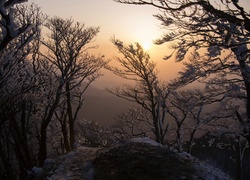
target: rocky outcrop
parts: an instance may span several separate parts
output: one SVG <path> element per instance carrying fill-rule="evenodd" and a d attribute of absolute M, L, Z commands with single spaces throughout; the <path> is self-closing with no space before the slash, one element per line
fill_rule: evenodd
<path fill-rule="evenodd" d="M 47 160 L 42 169 L 34 168 L 35 179 L 45 179 L 47 178 L 55 180 L 68 179 L 105 180 L 163 180 L 199 179 L 210 180 L 227 180 L 232 178 L 229 177 L 221 171 L 203 162 L 201 162 L 185 153 L 180 154 L 170 150 L 166 147 L 162 146 L 151 140 L 143 138 L 131 141 L 122 142 L 108 148 L 96 148 L 78 147 L 78 149 L 66 155 L 62 156 L 55 160 Z"/>

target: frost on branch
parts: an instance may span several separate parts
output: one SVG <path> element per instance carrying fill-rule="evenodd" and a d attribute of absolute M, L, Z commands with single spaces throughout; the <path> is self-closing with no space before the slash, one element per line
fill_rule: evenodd
<path fill-rule="evenodd" d="M 176 62 L 179 62 L 183 60 L 187 52 L 187 51 L 184 47 L 180 47 L 177 51 L 176 58 Z"/>
<path fill-rule="evenodd" d="M 29 23 L 21 25 L 22 24 L 18 24 L 16 14 L 17 16 L 16 12 L 18 8 L 19 7 L 14 5 L 19 4 L 27 1 L 25 0 L 10 0 L 8 1 L 4 1 L 0 2 L 0 30 L 1 28 L 0 35 L 0 51 L 1 51 L 5 48 L 6 48 L 9 43 L 27 30 L 31 24 Z"/>
<path fill-rule="evenodd" d="M 207 55 L 211 57 L 216 57 L 220 55 L 221 55 L 222 48 L 218 46 L 210 46 L 209 48 L 208 46 L 208 51 Z"/>
<path fill-rule="evenodd" d="M 174 19 L 170 17 L 167 17 L 166 14 L 162 15 L 158 14 L 153 16 L 155 17 L 159 20 L 161 21 L 163 26 L 169 26 L 173 24 L 174 24 Z"/>

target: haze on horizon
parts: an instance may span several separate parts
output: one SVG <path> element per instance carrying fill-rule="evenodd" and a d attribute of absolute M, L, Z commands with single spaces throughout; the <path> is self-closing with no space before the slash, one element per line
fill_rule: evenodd
<path fill-rule="evenodd" d="M 153 15 L 158 13 L 158 9 L 148 6 L 132 6 L 117 3 L 112 0 L 87 0 L 83 1 L 77 0 L 68 1 L 64 0 L 61 1 L 57 0 L 52 1 L 46 0 L 33 0 L 34 3 L 41 7 L 42 11 L 43 12 L 51 17 L 58 16 L 64 18 L 71 18 L 76 21 L 85 23 L 86 27 L 94 26 L 95 27 L 100 27 L 100 31 L 94 41 L 90 45 L 97 45 L 98 49 L 93 49 L 89 51 L 90 53 L 103 55 L 108 59 L 112 60 L 115 56 L 119 56 L 118 51 L 110 41 L 112 37 L 122 40 L 125 44 L 138 43 L 147 48 L 152 60 L 157 62 L 157 68 L 159 71 L 159 76 L 162 80 L 166 81 L 173 78 L 178 71 L 181 70 L 181 63 L 175 63 L 174 60 L 166 61 L 163 60 L 164 55 L 167 55 L 168 45 L 153 45 L 153 41 L 160 37 L 164 33 L 160 26 L 160 23 Z M 120 79 L 113 75 L 113 73 L 103 70 L 104 76 L 96 80 L 93 85 L 101 89 L 104 89 L 108 86 L 113 86 L 122 84 Z M 115 61 L 111 61 L 111 63 Z"/>
<path fill-rule="evenodd" d="M 143 46 L 147 46 L 151 59 L 157 62 L 157 68 L 159 71 L 159 76 L 162 81 L 167 81 L 174 78 L 182 68 L 182 62 L 175 62 L 173 58 L 167 61 L 162 60 L 164 56 L 172 51 L 168 49 L 168 45 L 154 45 L 153 41 L 162 36 L 164 29 L 162 29 L 160 23 L 153 15 L 158 13 L 158 9 L 150 6 L 142 6 L 128 5 L 117 3 L 112 0 L 84 0 L 86 1 L 76 0 L 69 1 L 63 0 L 56 0 L 52 1 L 46 0 L 33 0 L 34 3 L 41 7 L 42 11 L 43 12 L 51 17 L 57 16 L 63 18 L 71 18 L 75 21 L 85 23 L 86 27 L 100 27 L 100 31 L 95 38 L 95 41 L 90 44 L 93 45 L 97 45 L 98 49 L 91 49 L 89 52 L 97 55 L 100 54 L 111 60 L 111 64 L 114 63 L 114 57 L 119 55 L 118 51 L 110 41 L 113 36 L 127 44 L 138 42 Z M 103 75 L 90 85 L 95 89 L 99 89 L 100 91 L 91 89 L 87 95 L 86 102 L 83 112 L 80 116 L 86 117 L 90 120 L 104 121 L 110 121 L 110 119 L 114 119 L 114 116 L 120 113 L 127 108 L 130 104 L 120 100 L 116 97 L 113 99 L 111 94 L 104 92 L 104 88 L 118 86 L 124 84 L 124 80 L 116 76 L 111 71 L 103 70 Z M 246 6 L 250 4 L 249 0 L 243 0 L 239 1 Z M 107 99 L 109 96 L 109 107 L 105 106 Z M 117 104 L 122 104 L 125 106 L 117 107 Z M 95 98 L 96 95 L 102 98 Z M 114 110 L 116 110 L 116 114 L 113 114 Z"/>
<path fill-rule="evenodd" d="M 147 48 L 152 60 L 157 61 L 157 68 L 159 71 L 159 76 L 164 82 L 174 78 L 178 72 L 182 69 L 182 62 L 176 63 L 173 59 L 166 61 L 162 60 L 164 56 L 169 54 L 172 50 L 168 50 L 168 45 L 154 45 L 153 41 L 162 36 L 164 31 L 162 28 L 160 23 L 153 15 L 160 13 L 157 8 L 150 6 L 140 6 L 120 4 L 111 0 L 71 0 L 73 1 L 59 0 L 50 1 L 48 0 L 33 0 L 34 3 L 41 7 L 43 12 L 51 17 L 58 16 L 64 18 L 71 18 L 76 21 L 85 23 L 86 27 L 94 26 L 95 27 L 100 27 L 100 31 L 92 44 L 95 45 L 99 45 L 97 49 L 90 50 L 90 53 L 103 55 L 108 59 L 112 60 L 115 56 L 119 55 L 117 50 L 110 41 L 110 38 L 115 36 L 118 39 L 124 41 L 124 43 L 129 44 L 137 42 L 143 46 L 147 46 Z M 96 80 L 93 85 L 99 88 L 103 89 L 109 86 L 119 85 L 122 84 L 120 79 L 113 75 L 111 72 L 103 71 L 104 76 Z M 246 7 L 250 5 L 250 1 L 246 0 L 240 0 L 239 3 Z"/>

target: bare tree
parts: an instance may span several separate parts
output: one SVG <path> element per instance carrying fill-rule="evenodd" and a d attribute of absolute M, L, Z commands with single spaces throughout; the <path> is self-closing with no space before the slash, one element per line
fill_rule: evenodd
<path fill-rule="evenodd" d="M 41 165 L 47 156 L 47 128 L 53 117 L 59 105 L 65 100 L 66 109 L 65 107 L 69 128 L 69 138 L 70 148 L 72 149 L 75 143 L 74 128 L 74 124 L 77 117 L 78 109 L 82 104 L 82 94 L 94 80 L 100 76 L 99 70 L 106 64 L 101 57 L 90 56 L 86 51 L 88 49 L 86 46 L 96 35 L 99 31 L 99 28 L 92 27 L 88 28 L 83 24 L 77 22 L 77 23 L 70 19 L 65 20 L 58 17 L 48 19 L 46 26 L 49 30 L 48 40 L 42 43 L 48 50 L 47 54 L 42 54 L 43 58 L 54 68 L 55 82 L 54 86 L 56 86 L 55 90 L 52 95 L 49 103 L 46 107 L 46 111 L 42 119 L 41 128 L 41 134 L 39 157 L 40 163 Z M 74 113 L 72 103 L 74 98 L 79 100 L 78 107 Z"/>
<path fill-rule="evenodd" d="M 81 144 L 86 146 L 97 147 L 101 147 L 110 146 L 113 142 L 114 144 L 115 139 L 113 135 L 113 129 L 107 126 L 102 126 L 95 122 L 96 121 L 80 120 L 82 121 L 77 121 L 77 126 L 76 131 L 79 131 L 77 132 L 77 136 L 76 138 L 80 145 Z"/>
<path fill-rule="evenodd" d="M 167 128 L 168 126 L 165 121 L 165 116 L 166 110 L 165 101 L 168 94 L 167 89 L 164 83 L 161 84 L 157 76 L 157 72 L 155 68 L 156 64 L 152 61 L 150 61 L 150 57 L 137 42 L 135 46 L 131 45 L 126 46 L 120 41 L 114 38 L 111 41 L 117 48 L 124 58 L 115 58 L 120 64 L 122 68 L 113 67 L 109 68 L 116 75 L 129 80 L 133 81 L 136 85 L 125 85 L 124 87 L 115 89 L 109 90 L 112 94 L 122 98 L 136 103 L 149 112 L 152 117 L 153 129 L 155 136 L 157 142 L 164 143 L 164 139 L 167 132 Z"/>
<path fill-rule="evenodd" d="M 23 179 L 27 177 L 27 171 L 35 165 L 36 161 L 34 157 L 35 154 L 34 149 L 31 145 L 34 139 L 30 134 L 34 133 L 32 120 L 33 120 L 35 104 L 32 98 L 36 89 L 40 86 L 36 81 L 36 75 L 33 71 L 33 64 L 29 57 L 33 54 L 35 49 L 33 44 L 40 36 L 40 28 L 44 16 L 36 5 L 32 4 L 28 5 L 23 5 L 23 4 L 13 7 L 16 3 L 20 3 L 24 1 L 6 1 L 0 11 L 6 11 L 1 19 L 3 24 L 8 18 L 8 26 L 9 30 L 6 30 L 5 24 L 0 25 L 0 32 L 4 34 L 0 35 L 1 50 L 0 61 L 0 132 L 1 136 L 0 149 L 0 156 L 1 170 L 9 179 L 18 178 Z M 19 28 L 28 26 L 29 23 L 29 30 L 15 32 Z M 6 177 L 1 174 L 1 177 Z M 9 33 L 11 33 L 11 40 Z"/>
<path fill-rule="evenodd" d="M 30 30 L 31 27 L 32 29 L 32 22 L 27 22 L 23 24 L 18 24 L 20 23 L 16 20 L 18 19 L 16 16 L 16 6 L 14 6 L 28 1 L 26 0 L 8 0 L 4 2 L 1 2 L 0 5 L 0 48 L 0 52 L 7 47 L 10 42 L 18 37 L 22 34 Z M 22 42 L 24 46 L 27 42 Z"/>
<path fill-rule="evenodd" d="M 226 102 L 221 102 L 222 96 L 221 99 L 216 98 L 218 94 L 214 92 L 214 89 L 208 89 L 206 91 L 199 89 L 186 89 L 184 90 L 180 90 L 172 91 L 169 96 L 167 100 L 168 113 L 174 120 L 176 124 L 175 129 L 177 149 L 179 151 L 183 151 L 183 145 L 186 143 L 187 147 L 186 151 L 190 153 L 195 136 L 198 130 L 206 130 L 211 125 L 218 120 L 231 117 L 234 113 L 237 107 L 232 107 L 225 103 Z"/>
<path fill-rule="evenodd" d="M 150 136 L 150 133 L 152 133 L 152 129 L 154 128 L 154 124 L 152 122 L 152 117 L 150 112 L 141 107 L 140 108 L 136 107 L 131 107 L 133 108 L 129 108 L 126 112 L 121 114 L 116 117 L 117 123 L 113 125 L 113 130 L 123 136 L 120 138 L 127 139 L 128 139 L 136 137 L 146 137 Z"/>
<path fill-rule="evenodd" d="M 240 119 L 245 130 L 240 134 L 243 136 L 250 142 L 250 87 L 249 56 L 249 47 L 250 15 L 238 1 L 232 0 L 226 1 L 222 0 L 214 2 L 209 0 L 189 0 L 185 1 L 181 0 L 174 1 L 170 0 L 157 0 L 153 1 L 149 0 L 114 0 L 117 2 L 129 4 L 144 5 L 150 5 L 160 9 L 160 13 L 154 16 L 161 21 L 163 26 L 169 31 L 156 41 L 157 44 L 161 44 L 171 42 L 171 46 L 174 50 L 170 56 L 166 56 L 165 59 L 168 59 L 175 54 L 176 61 L 180 61 L 184 59 L 187 53 L 193 51 L 196 57 L 201 56 L 200 50 L 203 49 L 207 60 L 206 63 L 211 68 L 210 63 L 216 63 L 217 70 L 215 73 L 222 69 L 219 67 L 227 68 L 233 68 L 234 72 L 240 74 L 241 80 L 244 86 L 240 88 L 246 93 L 246 104 L 245 109 L 247 116 L 245 117 L 241 115 Z M 235 59 L 235 63 L 231 63 L 228 58 L 223 58 L 224 50 L 232 54 Z M 199 67 L 197 68 L 201 69 L 204 67 Z"/>

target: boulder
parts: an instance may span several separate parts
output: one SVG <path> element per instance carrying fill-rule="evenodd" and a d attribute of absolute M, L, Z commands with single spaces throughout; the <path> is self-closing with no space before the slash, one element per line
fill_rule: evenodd
<path fill-rule="evenodd" d="M 178 153 L 148 138 L 138 138 L 128 141 L 120 142 L 108 148 L 99 148 L 79 147 L 75 150 L 54 160 L 47 161 L 41 171 L 36 175 L 34 179 L 44 179 L 48 178 L 52 180 L 62 179 L 101 180 L 160 180 L 179 180 L 183 179 L 198 180 L 202 179 L 207 180 L 230 180 L 231 178 L 220 170 L 215 168 L 204 162 L 202 162 L 186 153 Z"/>

